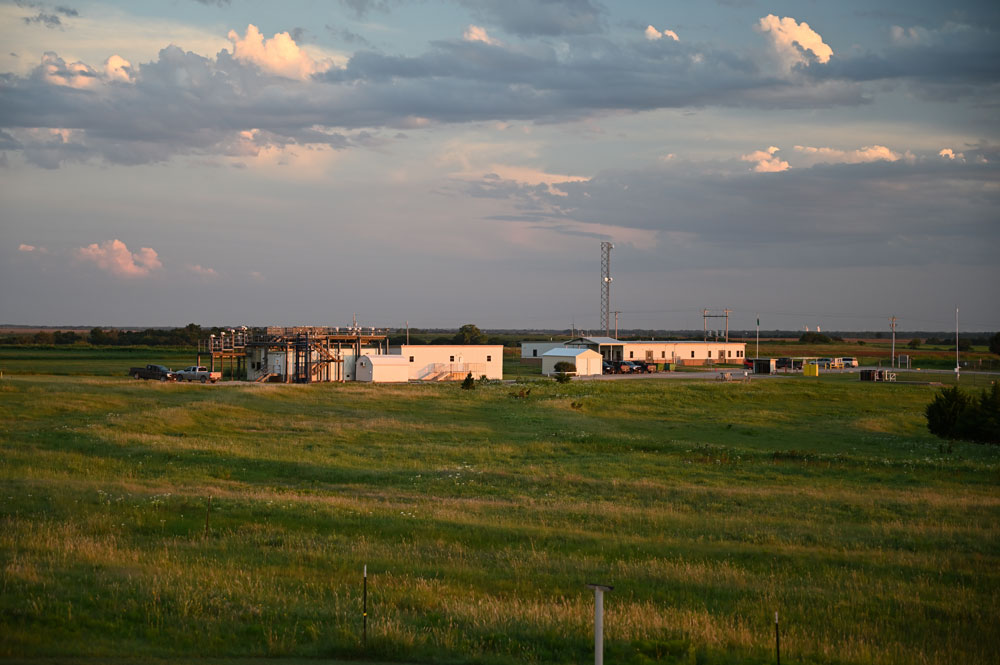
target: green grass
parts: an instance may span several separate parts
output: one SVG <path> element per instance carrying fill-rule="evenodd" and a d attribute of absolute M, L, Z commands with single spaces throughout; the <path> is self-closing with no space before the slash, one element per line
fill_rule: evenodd
<path fill-rule="evenodd" d="M 941 442 L 927 433 L 921 411 L 936 389 L 920 385 L 861 384 L 852 376 L 776 379 L 748 384 L 668 380 L 493 384 L 462 392 L 457 385 L 196 385 L 138 382 L 112 376 L 6 375 L 0 386 L 0 658 L 331 658 L 413 662 L 578 663 L 592 659 L 592 596 L 583 583 L 597 581 L 616 586 L 606 598 L 607 663 L 773 663 L 773 611 L 781 611 L 783 663 L 991 663 L 1000 649 L 1000 447 Z M 361 648 L 361 567 L 369 565 L 369 648 Z M 65 358 L 40 358 L 33 369 L 63 369 Z"/>

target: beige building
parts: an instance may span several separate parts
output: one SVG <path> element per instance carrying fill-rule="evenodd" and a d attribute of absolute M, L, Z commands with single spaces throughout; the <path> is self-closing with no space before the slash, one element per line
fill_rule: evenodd
<path fill-rule="evenodd" d="M 568 348 L 588 348 L 597 352 L 607 361 L 634 361 L 661 364 L 674 363 L 679 365 L 742 364 L 745 356 L 745 342 L 702 341 L 623 341 L 607 337 L 579 337 L 567 342 L 563 345 Z"/>
<path fill-rule="evenodd" d="M 356 380 L 360 382 L 399 383 L 404 383 L 409 380 L 410 364 L 405 357 L 397 355 L 363 355 L 356 362 Z"/>
<path fill-rule="evenodd" d="M 463 380 L 470 372 L 476 380 L 485 375 L 489 379 L 499 380 L 503 378 L 503 345 L 403 345 L 389 348 L 389 354 L 402 356 L 410 366 L 409 379 L 424 381 Z"/>
<path fill-rule="evenodd" d="M 568 362 L 574 366 L 574 372 L 578 376 L 602 375 L 602 368 L 603 358 L 598 352 L 585 348 L 569 348 L 562 347 L 550 349 L 542 355 L 542 375 L 551 376 L 557 373 L 555 365 L 561 362 Z"/>

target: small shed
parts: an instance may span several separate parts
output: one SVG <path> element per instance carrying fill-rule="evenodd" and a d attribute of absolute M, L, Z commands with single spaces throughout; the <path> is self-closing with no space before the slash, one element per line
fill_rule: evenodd
<path fill-rule="evenodd" d="M 753 374 L 761 374 L 768 375 L 776 373 L 776 360 L 773 358 L 752 358 Z"/>
<path fill-rule="evenodd" d="M 408 359 L 402 356 L 394 355 L 365 355 L 358 359 L 356 367 L 356 380 L 363 382 L 397 382 L 404 383 L 408 381 L 410 369 Z"/>
<path fill-rule="evenodd" d="M 566 348 L 562 347 L 551 349 L 542 355 L 542 375 L 551 376 L 557 373 L 555 365 L 560 362 L 567 362 L 573 364 L 577 376 L 599 375 L 603 373 L 602 366 L 603 358 L 599 352 L 586 348 Z"/>

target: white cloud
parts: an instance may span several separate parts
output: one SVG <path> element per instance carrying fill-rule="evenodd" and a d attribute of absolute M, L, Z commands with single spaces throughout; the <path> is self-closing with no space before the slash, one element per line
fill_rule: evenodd
<path fill-rule="evenodd" d="M 965 159 L 964 153 L 960 152 L 956 153 L 950 148 L 944 148 L 939 151 L 938 155 L 943 158 L 950 160 L 956 160 L 964 161 Z"/>
<path fill-rule="evenodd" d="M 912 46 L 930 43 L 932 41 L 930 32 L 926 28 L 917 27 L 905 28 L 893 25 L 890 30 L 891 40 L 894 44 L 902 46 Z"/>
<path fill-rule="evenodd" d="M 128 278 L 148 276 L 151 272 L 162 268 L 162 264 L 159 259 L 156 251 L 151 248 L 143 247 L 136 253 L 130 252 L 126 244 L 118 239 L 114 239 L 99 244 L 95 243 L 77 249 L 73 252 L 77 258 L 94 263 L 99 268 L 115 276 Z"/>
<path fill-rule="evenodd" d="M 33 245 L 21 243 L 18 248 L 18 251 L 28 253 L 34 253 L 45 254 L 47 253 L 47 249 L 43 247 L 38 247 Z"/>
<path fill-rule="evenodd" d="M 329 70 L 333 65 L 331 60 L 316 61 L 296 44 L 288 32 L 277 33 L 270 39 L 265 39 L 257 27 L 250 23 L 247 28 L 245 36 L 241 38 L 237 32 L 231 30 L 228 34 L 228 38 L 232 42 L 234 58 L 245 62 L 251 62 L 266 71 L 293 79 L 306 80 L 314 74 Z"/>
<path fill-rule="evenodd" d="M 764 173 L 787 171 L 790 167 L 788 162 L 781 159 L 774 154 L 779 151 L 779 147 L 771 146 L 766 151 L 760 150 L 741 156 L 741 160 L 755 163 L 752 171 Z"/>
<path fill-rule="evenodd" d="M 133 82 L 134 74 L 131 63 L 115 53 L 104 61 L 104 67 L 105 76 L 111 81 Z"/>
<path fill-rule="evenodd" d="M 491 37 L 485 28 L 470 24 L 463 34 L 463 40 L 471 42 L 480 42 L 496 46 L 501 45 L 499 41 Z"/>
<path fill-rule="evenodd" d="M 675 41 L 679 41 L 677 34 L 673 31 L 665 28 L 662 32 L 658 30 L 652 25 L 648 25 L 644 32 L 644 34 L 647 40 L 658 40 L 667 37 Z"/>
<path fill-rule="evenodd" d="M 199 265 L 189 265 L 184 266 L 187 270 L 197 275 L 204 277 L 209 277 L 213 278 L 218 276 L 217 271 L 212 268 Z"/>
<path fill-rule="evenodd" d="M 757 29 L 768 36 L 771 40 L 773 46 L 785 64 L 789 69 L 797 64 L 808 64 L 813 58 L 820 63 L 827 63 L 833 54 L 832 48 L 823 42 L 822 37 L 805 22 L 799 23 L 792 17 L 780 17 L 771 14 L 759 20 Z"/>
<path fill-rule="evenodd" d="M 796 145 L 795 150 L 804 156 L 806 164 L 827 163 L 834 164 L 838 163 L 855 164 L 883 161 L 894 162 L 904 157 L 905 155 L 895 152 L 885 146 L 879 145 L 866 146 L 855 150 L 840 150 L 827 147 L 815 147 Z"/>

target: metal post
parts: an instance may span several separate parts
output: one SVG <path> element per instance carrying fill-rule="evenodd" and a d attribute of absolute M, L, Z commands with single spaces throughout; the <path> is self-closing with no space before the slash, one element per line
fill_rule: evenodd
<path fill-rule="evenodd" d="M 367 564 L 364 565 L 363 582 L 363 647 L 366 648 L 367 642 Z"/>
<path fill-rule="evenodd" d="M 756 336 L 756 350 L 755 357 L 759 359 L 759 325 L 760 327 L 759 318 L 759 314 L 756 320 L 757 321 Z"/>
<path fill-rule="evenodd" d="M 892 361 L 891 365 L 894 369 L 896 367 L 895 352 L 895 342 L 896 320 L 896 316 L 891 316 L 889 319 L 892 332 Z"/>
<path fill-rule="evenodd" d="M 778 617 L 778 613 L 776 610 L 775 615 L 775 628 L 776 650 L 776 664 L 780 665 L 780 638 Z"/>
<path fill-rule="evenodd" d="M 958 382 L 960 378 L 959 344 L 959 308 L 956 306 L 955 315 L 955 321 L 956 333 L 955 337 L 956 341 L 956 364 L 955 368 L 956 382 Z"/>
<path fill-rule="evenodd" d="M 603 592 L 613 590 L 612 586 L 596 584 L 587 584 L 586 586 L 594 591 L 595 597 L 595 623 L 594 636 L 595 644 L 595 665 L 603 665 Z"/>

